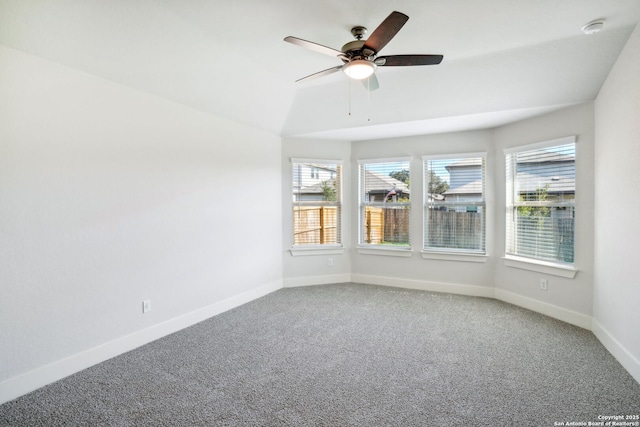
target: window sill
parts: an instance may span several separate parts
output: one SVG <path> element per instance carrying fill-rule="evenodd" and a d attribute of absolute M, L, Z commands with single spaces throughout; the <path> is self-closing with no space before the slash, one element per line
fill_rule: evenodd
<path fill-rule="evenodd" d="M 440 252 L 424 251 L 421 253 L 423 259 L 441 260 L 454 261 L 471 262 L 480 263 L 485 263 L 488 259 L 488 255 L 484 254 L 463 253 L 445 252 Z"/>
<path fill-rule="evenodd" d="M 503 258 L 505 266 L 528 270 L 568 278 L 573 279 L 578 271 L 575 267 L 537 260 L 506 255 Z"/>
<path fill-rule="evenodd" d="M 362 246 L 357 249 L 359 254 L 372 255 L 390 256 L 401 257 L 410 257 L 413 255 L 413 251 L 409 248 L 378 247 L 366 247 Z"/>
<path fill-rule="evenodd" d="M 326 255 L 336 255 L 344 253 L 344 246 L 326 246 L 322 247 L 316 246 L 302 246 L 300 247 L 293 247 L 289 250 L 292 256 L 303 256 Z"/>

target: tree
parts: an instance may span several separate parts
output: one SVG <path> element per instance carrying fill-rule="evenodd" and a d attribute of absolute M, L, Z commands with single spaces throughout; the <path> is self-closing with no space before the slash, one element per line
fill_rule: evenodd
<path fill-rule="evenodd" d="M 450 189 L 449 183 L 443 180 L 432 170 L 428 173 L 430 173 L 428 188 L 428 194 L 443 194 Z"/>
<path fill-rule="evenodd" d="M 326 201 L 337 201 L 337 192 L 335 186 L 335 181 L 331 182 L 332 181 L 323 181 L 321 184 L 322 191 L 323 195 L 323 200 Z"/>
<path fill-rule="evenodd" d="M 548 217 L 550 213 L 550 208 L 543 206 L 517 206 L 518 215 L 521 216 L 536 217 L 541 218 Z M 547 184 L 543 187 L 536 188 L 536 189 L 533 193 L 521 194 L 520 197 L 521 201 L 546 201 L 548 196 L 548 190 L 550 185 Z"/>
<path fill-rule="evenodd" d="M 407 169 L 402 169 L 404 170 L 394 171 L 389 173 L 389 176 L 400 181 L 404 183 L 409 187 L 410 181 L 410 171 Z"/>

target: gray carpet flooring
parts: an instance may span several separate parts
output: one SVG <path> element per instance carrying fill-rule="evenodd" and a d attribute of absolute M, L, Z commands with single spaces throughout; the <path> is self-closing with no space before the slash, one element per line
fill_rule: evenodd
<path fill-rule="evenodd" d="M 640 415 L 640 386 L 588 331 L 497 300 L 348 283 L 342 284 L 283 289 L 93 367 L 0 406 L 0 426 L 229 426 L 244 425 L 267 426 L 548 426 L 599 421 L 599 416 Z"/>

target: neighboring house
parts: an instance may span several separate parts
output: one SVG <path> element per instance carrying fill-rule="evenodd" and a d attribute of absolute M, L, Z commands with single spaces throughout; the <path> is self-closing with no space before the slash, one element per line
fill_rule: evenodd
<path fill-rule="evenodd" d="M 294 202 L 299 201 L 325 201 L 325 187 L 336 188 L 336 178 L 332 179 L 329 179 L 310 185 L 299 188 L 297 193 L 294 188 Z"/>
<path fill-rule="evenodd" d="M 410 198 L 410 191 L 408 186 L 403 182 L 389 176 L 368 170 L 364 173 L 366 174 L 366 183 L 365 194 L 368 199 L 364 202 L 381 202 L 386 200 L 389 201 L 397 201 Z"/>
<path fill-rule="evenodd" d="M 548 202 L 561 198 L 565 199 L 574 197 L 575 191 L 575 157 L 558 153 L 549 152 L 549 156 L 541 162 L 539 157 L 529 160 L 525 158 L 518 160 L 516 170 L 519 187 L 515 191 L 525 200 L 532 200 L 536 193 L 546 189 Z M 470 162 L 464 161 L 446 166 L 450 176 L 449 182 L 450 188 L 443 194 L 447 201 L 478 201 L 482 199 L 481 161 Z"/>
<path fill-rule="evenodd" d="M 481 201 L 483 189 L 482 186 L 482 164 L 480 159 L 476 160 L 465 159 L 463 161 L 446 166 L 446 168 L 449 173 L 449 190 L 443 193 L 446 200 L 451 202 L 464 201 Z"/>
<path fill-rule="evenodd" d="M 551 201 L 562 199 L 573 199 L 575 196 L 575 156 L 549 152 L 549 157 L 540 162 L 539 157 L 533 160 L 519 159 L 516 168 L 516 181 L 519 184 L 515 191 L 525 200 L 535 200 L 535 194 L 546 188 L 546 200 Z"/>
<path fill-rule="evenodd" d="M 293 172 L 293 201 L 323 201 L 323 196 L 322 183 L 325 182 L 329 185 L 335 186 L 336 174 L 336 169 L 323 164 L 296 163 Z"/>

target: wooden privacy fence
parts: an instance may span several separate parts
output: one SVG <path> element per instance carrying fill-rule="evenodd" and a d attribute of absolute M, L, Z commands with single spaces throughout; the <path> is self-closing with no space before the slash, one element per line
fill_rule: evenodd
<path fill-rule="evenodd" d="M 428 246 L 436 248 L 483 249 L 483 222 L 481 213 L 473 212 L 440 211 L 435 209 L 429 211 Z M 339 243 L 337 239 L 338 233 L 338 211 L 336 206 L 295 206 L 294 211 L 294 244 L 298 245 Z M 366 243 L 373 244 L 407 244 L 409 240 L 409 218 L 410 210 L 403 207 L 392 207 L 388 208 L 365 206 L 364 237 Z"/>
<path fill-rule="evenodd" d="M 391 243 L 392 244 L 407 244 L 409 241 L 409 210 L 403 207 L 397 208 L 387 208 L 366 206 L 365 209 L 364 234 L 366 243 L 373 244 Z"/>
<path fill-rule="evenodd" d="M 294 206 L 294 245 L 324 244 L 339 243 L 337 240 L 338 232 L 337 207 L 333 206 Z"/>
<path fill-rule="evenodd" d="M 467 212 L 445 211 L 430 209 L 428 215 L 429 215 L 427 235 L 427 247 L 439 248 L 474 249 L 479 250 L 483 249 L 483 235 L 482 231 L 483 227 L 482 214 L 477 212 Z"/>

